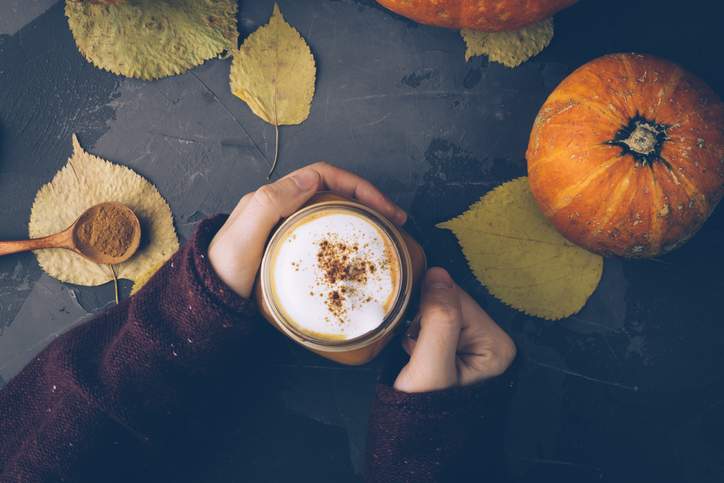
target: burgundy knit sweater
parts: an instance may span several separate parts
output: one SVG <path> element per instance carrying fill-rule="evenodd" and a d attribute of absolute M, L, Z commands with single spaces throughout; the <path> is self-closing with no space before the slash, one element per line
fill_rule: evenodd
<path fill-rule="evenodd" d="M 213 445 L 215 426 L 232 403 L 235 411 L 254 398 L 253 374 L 260 358 L 251 359 L 254 327 L 260 323 L 252 301 L 238 297 L 215 274 L 206 256 L 208 244 L 226 217 L 220 216 L 202 223 L 194 236 L 136 295 L 55 340 L 0 392 L 0 482 L 94 482 L 178 481 L 190 461 L 198 457 L 197 447 Z M 416 394 L 403 394 L 384 384 L 378 386 L 369 425 L 367 480 L 377 482 L 413 482 L 446 481 L 462 470 L 461 457 L 470 450 L 470 437 L 486 431 L 479 423 L 488 416 L 489 386 Z M 223 385 L 228 384 L 248 384 L 243 400 L 224 401 Z M 300 475 L 299 481 L 314 481 L 314 475 Z M 480 475 L 485 475 L 485 465 L 479 465 Z M 478 452 L 477 463 L 485 456 Z"/>

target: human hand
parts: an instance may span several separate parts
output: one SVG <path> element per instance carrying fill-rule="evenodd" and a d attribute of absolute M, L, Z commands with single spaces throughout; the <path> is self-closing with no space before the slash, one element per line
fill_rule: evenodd
<path fill-rule="evenodd" d="M 268 238 L 272 230 L 279 221 L 295 212 L 319 190 L 329 190 L 343 196 L 354 199 L 376 210 L 394 222 L 401 225 L 406 221 L 406 214 L 370 183 L 357 175 L 323 162 L 317 162 L 293 172 L 276 182 L 261 186 L 258 190 L 244 195 L 210 244 L 208 254 L 211 265 L 222 280 L 240 296 L 248 298 L 251 294 Z"/>
<path fill-rule="evenodd" d="M 394 384 L 395 389 L 409 393 L 425 392 L 472 384 L 500 375 L 509 367 L 516 355 L 516 349 L 512 340 L 467 293 L 457 286 L 444 269 L 436 267 L 429 270 L 425 276 L 421 302 L 420 316 L 409 330 L 403 341 L 403 347 L 410 356 L 409 362 L 403 367 Z"/>

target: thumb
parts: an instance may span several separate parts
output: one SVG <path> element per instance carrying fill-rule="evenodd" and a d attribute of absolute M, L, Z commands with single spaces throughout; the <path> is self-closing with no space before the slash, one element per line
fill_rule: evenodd
<path fill-rule="evenodd" d="M 251 293 L 256 275 L 270 232 L 281 219 L 293 213 L 314 195 L 321 183 L 321 177 L 315 169 L 305 168 L 271 184 L 265 185 L 239 203 L 240 209 L 235 211 L 213 240 L 209 248 L 209 258 L 223 261 L 214 265 L 215 271 L 230 287 L 243 297 L 248 297 Z"/>
<path fill-rule="evenodd" d="M 318 172 L 312 169 L 306 168 L 297 171 L 273 183 L 262 186 L 251 196 L 243 211 L 243 216 L 239 216 L 232 226 L 233 231 L 240 236 L 253 233 L 256 242 L 264 243 L 268 235 L 280 219 L 293 213 L 307 201 L 317 190 L 321 183 L 321 178 Z"/>
<path fill-rule="evenodd" d="M 420 316 L 420 330 L 409 361 L 395 382 L 395 388 L 405 392 L 423 392 L 444 389 L 457 384 L 456 354 L 462 323 L 461 306 L 457 287 L 447 272 L 441 268 L 432 268 L 426 274 L 423 287 Z"/>

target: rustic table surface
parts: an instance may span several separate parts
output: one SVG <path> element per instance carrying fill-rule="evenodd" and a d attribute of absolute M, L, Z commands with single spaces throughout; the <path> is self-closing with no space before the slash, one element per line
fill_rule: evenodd
<path fill-rule="evenodd" d="M 523 315 L 497 302 L 472 276 L 454 237 L 433 225 L 457 214 L 497 184 L 526 174 L 524 157 L 530 125 L 547 94 L 575 67 L 604 53 L 641 50 L 677 61 L 705 79 L 720 95 L 724 93 L 724 69 L 721 62 L 721 16 L 711 1 L 676 2 L 612 0 L 583 2 L 556 16 L 556 35 L 549 49 L 514 71 L 477 57 L 466 64 L 458 32 L 416 25 L 384 10 L 369 0 L 280 0 L 283 13 L 309 42 L 318 63 L 317 91 L 308 121 L 282 131 L 279 175 L 312 161 L 326 159 L 366 176 L 412 213 L 411 227 L 425 247 L 433 264 L 445 265 L 514 338 L 521 354 L 517 383 L 502 427 L 503 461 L 513 482 L 724 482 L 724 324 L 721 299 L 724 294 L 724 211 L 720 208 L 691 242 L 672 254 L 653 261 L 606 260 L 602 282 L 580 314 L 554 323 Z M 0 0 L 0 239 L 24 238 L 34 193 L 67 161 L 74 132 L 89 151 L 137 170 L 157 185 L 172 207 L 178 231 L 185 239 L 202 217 L 231 208 L 242 194 L 264 183 L 274 144 L 274 132 L 228 91 L 229 60 L 214 60 L 181 76 L 150 82 L 120 78 L 91 66 L 77 52 L 59 1 L 51 0 Z M 357 481 L 361 475 L 368 407 L 384 357 L 365 367 L 347 368 L 323 361 L 270 332 L 266 336 L 269 351 L 257 362 L 275 371 L 263 390 L 255 425 L 238 429 L 240 441 L 220 448 L 205 481 L 289 481 L 313 474 L 313 481 Z M 90 289 L 61 284 L 42 273 L 31 254 L 0 258 L 0 387 L 56 336 L 112 303 L 111 286 Z M 273 0 L 244 0 L 239 17 L 242 36 L 268 19 Z"/>

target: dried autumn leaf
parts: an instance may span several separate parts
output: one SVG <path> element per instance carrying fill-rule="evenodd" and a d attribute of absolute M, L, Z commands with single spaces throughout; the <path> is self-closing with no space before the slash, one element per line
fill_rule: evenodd
<path fill-rule="evenodd" d="M 237 33 L 236 26 L 237 2 L 233 0 L 138 0 L 123 2 L 93 2 L 74 0 L 66 0 L 65 13 L 78 48 L 85 58 L 98 67 L 120 75 L 143 79 L 155 79 L 181 73 L 236 46 Z"/>
<path fill-rule="evenodd" d="M 311 50 L 297 30 L 286 22 L 278 7 L 275 3 L 272 15 L 268 23 L 248 36 L 238 50 L 234 50 L 230 76 L 231 92 L 245 102 L 256 115 L 268 123 L 277 127 L 277 152 L 278 150 L 278 126 L 301 124 L 309 115 L 315 88 L 316 66 Z"/>
<path fill-rule="evenodd" d="M 147 180 L 128 168 L 109 162 L 84 151 L 74 134 L 73 139 L 74 152 L 68 162 L 54 177 L 51 182 L 45 185 L 38 191 L 31 212 L 29 224 L 29 236 L 35 238 L 58 232 L 70 226 L 83 211 L 96 204 L 108 201 L 120 202 L 131 208 L 140 219 L 142 227 L 142 238 L 140 250 L 128 261 L 116 266 L 117 278 L 136 280 L 153 267 L 165 262 L 179 247 L 169 206 L 154 186 Z M 109 267 L 96 264 L 68 250 L 36 250 L 35 254 L 42 269 L 51 276 L 61 281 L 80 285 L 97 286 L 113 280 L 113 275 Z"/>
<path fill-rule="evenodd" d="M 528 314 L 552 320 L 563 318 L 578 312 L 584 305 L 599 283 L 603 265 L 602 257 L 572 244 L 560 235 L 541 213 L 530 191 L 527 178 L 523 177 L 504 184 L 487 194 L 461 215 L 436 226 L 451 230 L 459 240 L 468 263 L 476 277 L 484 284 L 493 295 L 505 303 Z"/>
<path fill-rule="evenodd" d="M 465 58 L 467 62 L 472 56 L 487 55 L 491 61 L 497 62 L 511 68 L 516 67 L 542 51 L 552 41 L 554 30 L 552 17 L 514 31 L 487 32 L 465 29 L 459 31 L 466 44 Z"/>

